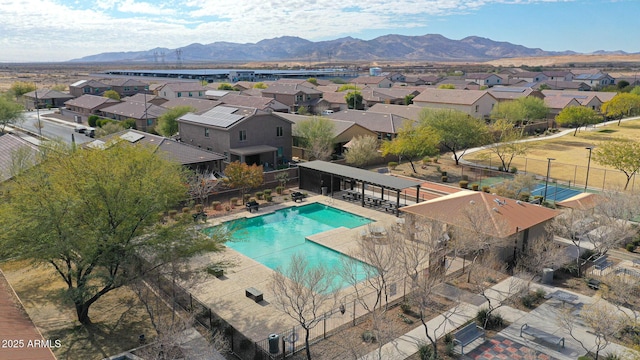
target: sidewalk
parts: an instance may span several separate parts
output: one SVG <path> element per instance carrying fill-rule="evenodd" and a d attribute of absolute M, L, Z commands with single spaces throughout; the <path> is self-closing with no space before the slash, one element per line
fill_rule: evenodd
<path fill-rule="evenodd" d="M 579 299 L 572 304 L 565 304 L 559 300 L 553 299 L 548 300 L 530 312 L 526 312 L 507 306 L 502 306 L 496 311 L 512 324 L 497 334 L 496 338 L 501 339 L 506 338 L 508 342 L 527 347 L 541 353 L 559 360 L 574 360 L 586 351 L 556 323 L 557 311 L 565 306 L 577 306 L 594 303 L 593 298 L 564 289 L 535 283 L 530 285 L 532 290 L 540 288 L 549 293 L 559 290 L 575 295 Z M 404 359 L 417 352 L 419 344 L 428 343 L 423 326 L 419 326 L 402 336 L 383 346 L 380 354 L 377 349 L 359 359 L 365 360 L 384 359 L 399 360 Z M 434 333 L 438 339 L 460 326 L 475 316 L 479 309 L 487 306 L 486 301 L 478 306 L 462 302 L 457 308 L 453 308 L 433 319 L 427 322 L 430 334 L 439 326 L 443 327 Z M 548 344 L 541 344 L 520 336 L 520 329 L 524 323 L 530 326 L 547 332 L 565 338 L 565 348 L 555 348 Z M 490 298 L 493 306 L 497 307 L 504 299 L 512 294 L 515 285 L 526 280 L 510 277 L 486 290 L 486 295 Z M 465 355 L 477 349 L 478 354 L 492 345 L 491 339 L 478 339 L 472 344 L 465 346 Z M 585 326 L 579 326 L 574 334 L 585 344 L 595 344 L 595 337 Z M 602 353 L 614 352 L 620 354 L 628 354 L 633 351 L 623 346 L 611 343 Z M 459 347 L 455 350 L 459 353 Z"/>

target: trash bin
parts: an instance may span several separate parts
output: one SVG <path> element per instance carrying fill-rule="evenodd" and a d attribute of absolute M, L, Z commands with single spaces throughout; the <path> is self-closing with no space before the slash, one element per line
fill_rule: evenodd
<path fill-rule="evenodd" d="M 324 196 L 326 196 L 328 192 L 328 187 L 324 186 L 325 187 L 321 187 L 321 194 Z"/>
<path fill-rule="evenodd" d="M 544 268 L 543 271 L 541 282 L 544 284 L 551 284 L 553 283 L 553 279 L 554 271 L 552 268 Z"/>
<path fill-rule="evenodd" d="M 271 334 L 268 336 L 269 348 L 269 352 L 272 354 L 277 354 L 280 352 L 279 349 L 279 335 L 277 334 Z"/>

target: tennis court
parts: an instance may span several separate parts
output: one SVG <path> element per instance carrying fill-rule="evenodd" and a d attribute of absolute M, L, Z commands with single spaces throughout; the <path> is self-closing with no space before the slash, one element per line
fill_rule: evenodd
<path fill-rule="evenodd" d="M 558 185 L 557 183 L 550 183 L 547 185 L 546 200 L 550 202 L 557 202 L 565 200 L 581 193 L 582 191 L 574 189 L 569 188 L 565 186 Z M 531 194 L 532 197 L 537 195 L 541 196 L 545 196 L 545 185 L 544 183 L 538 184 Z"/>

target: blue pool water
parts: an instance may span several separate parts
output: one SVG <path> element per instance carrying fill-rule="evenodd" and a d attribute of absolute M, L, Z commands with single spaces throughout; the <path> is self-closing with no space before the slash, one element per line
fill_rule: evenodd
<path fill-rule="evenodd" d="M 302 254 L 311 267 L 322 264 L 330 269 L 338 269 L 346 255 L 304 239 L 308 236 L 341 227 L 354 228 L 368 224 L 372 220 L 318 203 L 307 205 L 282 209 L 266 215 L 227 222 L 219 226 L 224 226 L 231 231 L 232 241 L 226 242 L 227 246 L 249 257 L 274 270 L 288 268 L 291 259 L 294 254 Z M 339 289 L 349 285 L 336 276 L 333 287 Z M 366 280 L 365 270 L 361 270 L 359 276 L 359 280 Z M 360 266 L 368 266 L 362 262 Z"/>

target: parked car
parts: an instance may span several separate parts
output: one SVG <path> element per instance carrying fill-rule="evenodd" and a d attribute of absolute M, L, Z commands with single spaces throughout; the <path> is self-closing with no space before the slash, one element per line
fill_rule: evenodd
<path fill-rule="evenodd" d="M 324 110 L 322 111 L 322 115 L 327 115 L 335 113 L 333 112 L 335 111 L 328 109 L 330 110 Z"/>
<path fill-rule="evenodd" d="M 87 127 L 84 132 L 85 136 L 87 136 L 93 138 L 95 137 L 95 128 L 91 127 Z"/>
<path fill-rule="evenodd" d="M 78 125 L 74 128 L 74 132 L 81 133 L 85 133 L 85 132 L 87 128 L 86 126 L 82 125 Z"/>

